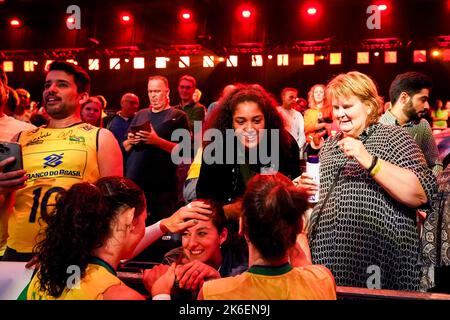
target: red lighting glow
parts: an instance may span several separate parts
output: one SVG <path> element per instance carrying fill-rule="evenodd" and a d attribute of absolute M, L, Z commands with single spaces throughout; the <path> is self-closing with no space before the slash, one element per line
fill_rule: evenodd
<path fill-rule="evenodd" d="M 440 51 L 438 50 L 433 50 L 432 52 L 432 56 L 435 57 L 441 56 L 440 55 Z"/>
<path fill-rule="evenodd" d="M 122 15 L 121 18 L 122 21 L 126 23 L 130 21 L 131 19 L 130 15 Z"/>
<path fill-rule="evenodd" d="M 74 24 L 75 23 L 75 19 L 73 17 L 69 17 L 68 19 L 67 17 L 67 22 L 70 24 Z"/>
<path fill-rule="evenodd" d="M 14 27 L 19 27 L 21 24 L 20 20 L 16 18 L 14 18 L 10 20 L 10 25 Z"/>
<path fill-rule="evenodd" d="M 248 9 L 244 9 L 246 10 L 242 10 L 242 17 L 247 19 L 251 17 L 252 14 L 250 10 Z"/>
<path fill-rule="evenodd" d="M 182 10 L 181 13 L 181 18 L 186 21 L 187 21 L 191 20 L 192 16 L 192 13 L 188 10 Z"/>
<path fill-rule="evenodd" d="M 378 5 L 378 9 L 381 11 L 383 11 L 387 10 L 387 5 L 385 4 L 380 4 L 382 5 Z"/>
<path fill-rule="evenodd" d="M 307 9 L 307 13 L 310 15 L 315 15 L 317 13 L 317 9 L 313 7 L 311 7 Z"/>

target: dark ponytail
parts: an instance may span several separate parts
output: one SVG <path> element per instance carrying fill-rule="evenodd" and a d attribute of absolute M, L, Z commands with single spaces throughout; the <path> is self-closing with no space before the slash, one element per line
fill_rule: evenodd
<path fill-rule="evenodd" d="M 246 192 L 243 198 L 243 230 L 251 242 L 260 253 L 264 259 L 271 261 L 279 260 L 285 256 L 287 252 L 295 243 L 297 236 L 301 231 L 302 225 L 301 219 L 307 207 L 306 195 L 299 191 L 288 178 L 278 172 L 276 175 L 257 175 L 249 181 Z"/>
<path fill-rule="evenodd" d="M 84 183 L 75 184 L 58 199 L 54 213 L 46 218 L 48 227 L 39 235 L 43 237 L 35 248 L 39 262 L 39 281 L 41 290 L 46 292 L 55 297 L 59 297 L 66 288 L 67 279 L 71 275 L 68 271 L 68 267 L 74 265 L 81 269 L 81 278 L 83 278 L 93 250 L 102 246 L 109 236 L 111 223 L 117 214 L 127 207 L 135 209 L 135 217 L 141 214 L 145 206 L 145 198 L 142 190 L 131 181 L 120 177 L 109 177 L 98 180 L 96 184 Z"/>

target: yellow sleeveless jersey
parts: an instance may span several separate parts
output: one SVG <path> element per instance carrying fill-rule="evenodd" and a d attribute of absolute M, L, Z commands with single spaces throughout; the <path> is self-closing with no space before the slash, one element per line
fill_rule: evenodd
<path fill-rule="evenodd" d="M 100 129 L 84 123 L 80 123 L 69 127 L 60 129 L 50 128 L 39 128 L 33 131 L 23 132 L 18 139 L 22 146 L 23 162 L 24 168 L 27 172 L 28 179 L 24 188 L 16 191 L 14 204 L 8 223 L 8 235 L 7 246 L 21 253 L 31 253 L 37 241 L 38 233 L 45 225 L 40 216 L 50 214 L 54 208 L 56 197 L 63 189 L 67 189 L 74 184 L 85 181 L 90 182 L 96 181 L 100 176 L 97 159 L 97 136 Z"/>
<path fill-rule="evenodd" d="M 326 267 L 318 265 L 313 265 L 302 267 L 293 268 L 290 264 L 286 264 L 279 267 L 253 266 L 247 271 L 237 276 L 214 280 L 203 283 L 203 296 L 205 300 L 336 300 L 336 288 L 334 278 L 331 273 Z"/>
<path fill-rule="evenodd" d="M 60 297 L 56 298 L 40 290 L 38 277 L 39 271 L 34 275 L 28 287 L 26 295 L 26 300 L 103 300 L 103 295 L 107 289 L 115 285 L 124 285 L 122 281 L 116 276 L 114 271 L 111 271 L 111 267 L 103 262 L 104 263 L 94 264 L 92 263 L 88 264 L 84 277 L 78 282 L 73 282 L 74 286 L 72 289 L 66 288 Z"/>

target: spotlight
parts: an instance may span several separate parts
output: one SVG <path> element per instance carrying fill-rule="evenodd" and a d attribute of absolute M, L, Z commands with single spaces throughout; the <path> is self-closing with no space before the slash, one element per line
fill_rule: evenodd
<path fill-rule="evenodd" d="M 433 50 L 432 52 L 432 56 L 435 57 L 439 57 L 440 55 L 440 51 L 438 50 Z"/>
<path fill-rule="evenodd" d="M 182 10 L 180 15 L 182 19 L 182 20 L 186 21 L 190 21 L 192 19 L 192 15 L 191 11 L 187 10 Z"/>
<path fill-rule="evenodd" d="M 67 18 L 67 23 L 70 24 L 74 24 L 75 22 L 75 18 L 71 17 Z"/>
<path fill-rule="evenodd" d="M 268 57 L 266 57 L 270 60 L 274 58 L 273 57 L 272 55 L 268 55 Z"/>
<path fill-rule="evenodd" d="M 383 11 L 387 10 L 387 5 L 385 4 L 380 4 L 382 5 L 378 5 L 378 9 L 381 11 Z"/>
<path fill-rule="evenodd" d="M 14 18 L 10 20 L 10 25 L 14 27 L 19 27 L 21 25 L 21 21 L 17 18 Z"/>
<path fill-rule="evenodd" d="M 131 20 L 131 16 L 128 14 L 123 14 L 121 17 L 121 21 L 124 23 L 129 23 Z"/>
<path fill-rule="evenodd" d="M 374 51 L 374 56 L 378 57 L 380 54 L 377 50 L 375 53 Z"/>
<path fill-rule="evenodd" d="M 246 10 L 242 10 L 242 17 L 246 19 L 250 18 L 252 14 L 250 10 L 248 9 L 244 9 Z"/>
<path fill-rule="evenodd" d="M 307 13 L 310 15 L 315 15 L 317 13 L 317 9 L 315 7 L 311 7 L 307 9 Z"/>

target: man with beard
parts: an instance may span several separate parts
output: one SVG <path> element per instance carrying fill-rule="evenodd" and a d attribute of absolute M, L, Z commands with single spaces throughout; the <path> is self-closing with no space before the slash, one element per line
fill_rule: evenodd
<path fill-rule="evenodd" d="M 81 105 L 88 97 L 90 86 L 90 79 L 86 71 L 75 65 L 64 61 L 56 61 L 49 65 L 49 71 L 46 76 L 43 94 L 45 109 L 50 118 L 48 126 L 29 131 L 22 131 L 13 139 L 22 145 L 23 163 L 27 178 L 24 188 L 16 191 L 13 208 L 8 221 L 8 232 L 7 247 L 3 257 L 3 261 L 28 261 L 32 256 L 33 249 L 45 224 L 45 218 L 52 213 L 56 197 L 63 191 L 75 183 L 86 181 L 91 183 L 105 176 L 123 176 L 121 151 L 116 140 L 110 131 L 94 127 L 81 121 L 80 114 Z"/>
<path fill-rule="evenodd" d="M 384 124 L 395 125 L 402 126 L 413 138 L 417 143 L 423 152 L 429 168 L 432 169 L 435 176 L 443 169 L 438 150 L 432 132 L 431 128 L 427 121 L 422 118 L 430 107 L 428 101 L 432 83 L 431 79 L 426 75 L 416 72 L 407 72 L 398 75 L 391 84 L 389 92 L 392 106 L 383 114 L 379 121 Z"/>

